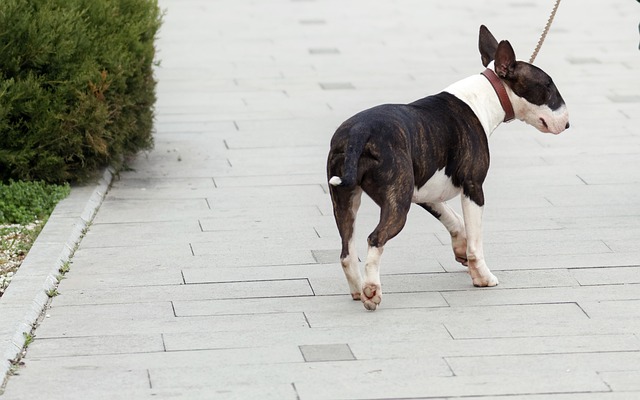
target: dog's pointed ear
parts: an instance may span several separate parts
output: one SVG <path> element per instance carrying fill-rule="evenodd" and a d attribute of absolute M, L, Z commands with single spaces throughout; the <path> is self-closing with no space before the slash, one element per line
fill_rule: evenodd
<path fill-rule="evenodd" d="M 498 76 L 503 79 L 509 79 L 513 72 L 515 67 L 516 61 L 515 53 L 512 47 L 508 41 L 504 40 L 499 43 L 499 44 L 495 54 L 495 71 Z"/>
<path fill-rule="evenodd" d="M 479 50 L 481 55 L 482 63 L 485 67 L 492 61 L 494 60 L 495 56 L 498 46 L 498 42 L 492 34 L 485 25 L 481 25 L 479 33 Z"/>

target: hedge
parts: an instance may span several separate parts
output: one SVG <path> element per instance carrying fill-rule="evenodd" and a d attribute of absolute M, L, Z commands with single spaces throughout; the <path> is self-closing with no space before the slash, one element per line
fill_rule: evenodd
<path fill-rule="evenodd" d="M 161 14 L 156 0 L 0 0 L 0 181 L 17 180 L 40 180 L 50 183 L 59 183 L 81 179 L 97 168 L 123 156 L 152 146 L 153 105 L 155 101 L 154 58 L 155 54 L 154 39 L 161 23 Z"/>

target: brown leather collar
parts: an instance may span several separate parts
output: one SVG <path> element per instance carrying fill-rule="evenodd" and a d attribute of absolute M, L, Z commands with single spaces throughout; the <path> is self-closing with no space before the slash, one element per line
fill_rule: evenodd
<path fill-rule="evenodd" d="M 488 68 L 480 74 L 484 76 L 488 79 L 497 94 L 502 107 L 506 114 L 503 122 L 509 122 L 515 119 L 515 115 L 513 107 L 503 83 L 493 70 Z"/>

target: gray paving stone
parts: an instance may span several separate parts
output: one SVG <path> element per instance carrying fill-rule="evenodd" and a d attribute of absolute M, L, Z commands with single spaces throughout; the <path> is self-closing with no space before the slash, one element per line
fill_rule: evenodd
<path fill-rule="evenodd" d="M 123 318 L 117 314 L 105 318 L 101 318 L 100 323 L 95 323 L 96 319 L 104 315 L 104 308 L 125 310 L 131 308 L 131 304 L 120 304 L 115 306 L 101 305 L 78 306 L 71 312 L 67 311 L 57 314 L 52 311 L 47 323 L 39 327 L 39 337 L 46 338 L 72 335 L 81 336 L 117 335 L 125 331 L 131 335 L 144 334 L 155 334 L 196 330 L 201 330 L 203 325 L 212 331 L 241 331 L 246 329 L 247 324 L 254 324 L 259 325 L 261 329 L 271 329 L 285 326 L 290 329 L 308 329 L 308 324 L 303 313 L 254 314 L 223 316 L 184 317 L 178 318 L 172 316 L 143 314 L 139 317 Z M 139 304 L 134 308 L 145 310 L 150 309 L 143 304 Z M 68 321 L 74 321 L 73 326 L 69 325 Z M 55 315 L 65 316 L 62 318 L 55 318 Z M 118 320 L 117 326 L 113 320 Z"/>
<path fill-rule="evenodd" d="M 529 241 L 523 241 L 516 243 L 501 244 L 488 242 L 485 246 L 486 254 L 497 254 L 502 257 L 517 256 L 536 256 L 542 254 L 547 255 L 570 255 L 599 254 L 612 252 L 611 248 L 607 246 L 607 244 L 600 240 L 592 240 L 549 242 L 548 240 L 539 242 Z"/>
<path fill-rule="evenodd" d="M 246 230 L 238 229 L 234 229 L 231 224 L 227 230 L 218 229 L 200 228 L 200 233 L 189 242 L 193 243 L 202 242 L 211 243 L 221 242 L 225 239 L 231 242 L 236 242 L 243 243 L 241 246 L 248 248 L 272 245 L 289 246 L 295 248 L 306 247 L 311 244 L 320 241 L 316 232 L 310 225 L 298 227 L 293 223 L 287 228 L 285 223 L 278 225 L 264 224 L 260 221 L 249 221 L 245 224 L 241 219 L 230 223 L 242 225 L 246 225 Z M 251 229 L 253 224 L 256 229 Z M 222 247 L 219 251 L 225 251 Z"/>
<path fill-rule="evenodd" d="M 605 243 L 613 251 L 622 253 L 626 252 L 630 252 L 634 251 L 636 244 L 634 240 L 627 237 L 623 238 L 606 239 Z"/>
<path fill-rule="evenodd" d="M 88 370 L 97 366 L 108 368 L 122 369 L 145 370 L 173 365 L 188 369 L 219 368 L 237 368 L 247 365 L 275 365 L 279 364 L 292 365 L 301 365 L 304 361 L 298 346 L 289 344 L 278 346 L 255 346 L 239 348 L 225 348 L 215 347 L 215 343 L 208 343 L 205 338 L 199 340 L 200 347 L 195 346 L 189 351 L 178 351 L 172 350 L 135 353 L 136 352 L 95 355 L 46 357 L 40 357 L 40 353 L 34 355 L 29 362 L 38 365 L 50 365 L 57 361 L 60 368 L 69 368 L 81 361 Z M 174 375 L 175 379 L 181 379 L 180 374 L 176 372 L 174 366 Z M 170 387 L 172 384 L 156 384 L 157 387 Z"/>
<path fill-rule="evenodd" d="M 199 122 L 193 121 L 184 121 L 175 123 L 165 122 L 162 124 L 157 124 L 156 129 L 156 137 L 162 137 L 168 133 L 173 134 L 177 133 L 183 135 L 186 133 L 201 133 L 224 132 L 224 133 L 236 130 L 233 121 L 203 121 Z"/>
<path fill-rule="evenodd" d="M 572 269 L 571 273 L 578 282 L 582 285 L 600 285 L 623 284 L 635 284 L 640 283 L 640 266 L 630 266 L 626 267 L 589 268 L 581 269 Z"/>
<path fill-rule="evenodd" d="M 116 354 L 127 354 L 144 353 L 164 351 L 164 347 L 162 336 L 158 334 L 152 335 L 139 334 L 141 335 L 134 335 L 94 336 L 70 337 L 40 338 L 36 337 L 29 347 L 29 355 L 38 358 L 49 358 L 79 356 L 86 356 Z"/>
<path fill-rule="evenodd" d="M 326 176 L 322 173 L 312 173 L 304 174 L 299 174 L 266 175 L 240 176 L 229 177 L 225 176 L 214 176 L 214 179 L 217 186 L 221 188 L 230 187 L 245 187 L 287 185 L 298 185 L 323 182 L 326 180 Z"/>
<path fill-rule="evenodd" d="M 317 47 L 315 48 L 311 48 L 309 49 L 309 53 L 313 55 L 336 54 L 340 54 L 340 53 L 339 49 L 335 48 L 327 47 L 325 48 Z"/>
<path fill-rule="evenodd" d="M 640 345 L 634 335 L 608 335 L 576 336 L 497 338 L 452 340 L 448 339 L 439 339 L 427 336 L 389 341 L 383 346 L 373 341 L 360 340 L 349 345 L 357 359 L 400 359 L 418 357 L 431 357 L 440 355 L 446 357 L 495 356 L 513 355 L 512 356 L 540 354 L 541 355 L 564 353 L 589 353 L 603 351 L 613 352 L 624 351 L 636 351 Z"/>
<path fill-rule="evenodd" d="M 299 346 L 301 352 L 306 362 L 315 362 L 338 361 L 350 361 L 356 359 L 351 350 L 348 344 L 321 344 L 319 345 L 303 345 Z"/>
<path fill-rule="evenodd" d="M 616 174 L 612 176 L 602 171 L 596 171 L 579 174 L 580 179 L 581 179 L 589 184 L 625 184 L 632 183 L 637 184 L 640 180 L 640 172 L 634 169 L 626 169 L 624 174 Z"/>
<path fill-rule="evenodd" d="M 612 102 L 617 103 L 640 103 L 640 96 L 626 95 L 617 95 L 613 96 L 609 96 L 609 98 Z"/>
<path fill-rule="evenodd" d="M 66 306 L 73 305 L 95 305 L 149 303 L 154 303 L 166 301 L 181 301 L 248 298 L 258 298 L 300 296 L 313 296 L 314 294 L 306 278 L 297 279 L 263 280 L 224 282 L 213 282 L 184 285 L 186 284 L 147 286 L 137 286 L 103 287 L 99 290 L 74 289 L 62 286 L 58 304 Z M 149 305 L 153 307 L 163 307 L 156 305 Z"/>
<path fill-rule="evenodd" d="M 457 306 L 523 304 L 552 303 L 567 303 L 576 302 L 581 304 L 585 301 L 624 300 L 635 300 L 640 299 L 640 285 L 608 285 L 606 286 L 576 287 L 550 287 L 505 289 L 488 292 L 472 290 L 460 291 L 451 291 L 440 293 L 450 306 Z"/>
<path fill-rule="evenodd" d="M 132 269 L 135 264 L 138 273 L 144 273 L 164 267 L 169 268 L 173 266 L 178 266 L 186 260 L 192 261 L 193 255 L 192 251 L 188 244 L 167 244 L 163 245 L 159 245 L 139 246 L 135 248 L 138 249 L 134 257 L 128 252 L 128 247 L 88 247 L 82 246 L 74 253 L 74 257 L 71 263 L 72 270 L 75 265 L 80 265 L 75 272 L 81 269 L 95 273 L 100 269 L 102 273 L 113 273 L 124 272 Z M 103 269 L 108 262 L 109 269 Z M 207 265 L 211 265 L 209 259 Z"/>
<path fill-rule="evenodd" d="M 236 219 L 240 220 L 255 219 L 259 220 L 263 219 L 268 220 L 274 219 L 280 221 L 285 220 L 286 216 L 291 215 L 297 217 L 304 217 L 309 216 L 314 217 L 322 214 L 317 206 L 313 205 L 281 206 L 277 204 L 264 204 L 258 207 L 244 208 L 215 208 L 203 213 L 201 219 L 213 218 L 218 219 Z"/>
<path fill-rule="evenodd" d="M 305 279 L 289 279 L 287 280 L 253 281 L 243 282 L 230 282 L 208 283 L 209 289 L 222 298 L 257 298 L 299 296 L 312 296 L 313 293 L 308 281 Z M 183 316 L 178 314 L 177 316 Z"/>
<path fill-rule="evenodd" d="M 322 25 L 326 24 L 326 20 L 322 19 L 312 19 L 308 18 L 310 19 L 303 19 L 299 20 L 299 23 L 305 25 Z"/>
<path fill-rule="evenodd" d="M 484 375 L 488 370 L 501 374 L 514 374 L 529 373 L 533 374 L 548 373 L 564 374 L 574 372 L 584 372 L 610 370 L 632 370 L 637 367 L 639 361 L 640 353 L 634 352 L 608 352 L 534 355 L 504 356 L 479 356 L 446 357 L 447 361 L 456 375 L 460 376 L 473 375 Z"/>
<path fill-rule="evenodd" d="M 434 324 L 429 326 L 412 326 L 399 332 L 394 326 L 380 325 L 376 330 L 362 331 L 354 331 L 353 327 L 331 328 L 320 328 L 289 330 L 277 327 L 269 330 L 235 331 L 189 332 L 164 333 L 163 338 L 167 351 L 186 351 L 205 348 L 215 349 L 220 348 L 233 348 L 234 343 L 242 342 L 253 347 L 264 347 L 315 344 L 325 344 L 348 343 L 352 346 L 359 343 L 366 342 L 368 347 L 381 344 L 391 337 L 397 342 L 418 343 L 426 340 L 441 341 L 449 341 L 453 340 L 445 328 L 441 325 Z M 334 308 L 331 312 L 338 313 L 360 313 L 362 305 L 354 302 L 349 307 L 349 303 L 343 304 L 340 310 Z M 369 358 L 375 354 L 385 354 L 384 349 L 380 349 L 370 355 L 362 358 Z M 269 308 L 260 311 L 269 313 Z M 328 310 L 326 306 L 318 310 Z"/>
<path fill-rule="evenodd" d="M 230 150 L 243 149 L 260 149 L 282 147 L 290 146 L 293 147 L 321 146 L 327 144 L 318 137 L 310 137 L 307 135 L 298 135 L 299 130 L 293 123 L 290 127 L 285 127 L 280 131 L 275 131 L 270 135 L 265 135 L 264 132 L 254 133 L 245 133 L 241 136 L 229 137 L 225 139 L 225 144 Z M 313 173 L 313 167 L 309 164 L 305 170 L 297 170 L 298 174 L 300 172 Z M 285 173 L 291 170 L 291 166 L 282 166 L 279 173 Z M 336 129 L 334 125 L 331 129 L 327 129 L 326 132 L 331 132 Z M 242 132 L 243 126 L 239 121 L 238 123 Z"/>
<path fill-rule="evenodd" d="M 221 384 L 225 385 L 277 383 L 294 383 L 299 392 L 301 385 L 305 386 L 313 382 L 333 382 L 341 387 L 348 386 L 350 381 L 362 385 L 362 381 L 369 382 L 374 381 L 382 376 L 390 379 L 401 379 L 408 374 L 413 378 L 407 382 L 403 380 L 398 383 L 413 383 L 422 378 L 450 376 L 450 372 L 443 362 L 435 359 L 428 359 L 420 363 L 416 361 L 402 363 L 396 360 L 376 361 L 348 361 L 301 363 L 271 364 L 266 368 L 258 370 L 252 365 L 235 372 L 223 366 L 216 368 L 187 369 L 188 373 L 182 374 L 176 379 L 167 379 L 170 369 L 163 369 L 151 370 L 151 376 L 159 375 L 162 387 L 217 387 Z M 321 398 L 336 398 L 325 389 L 321 389 L 322 393 Z M 409 372 L 403 371 L 405 367 Z M 305 398 L 301 392 L 301 398 Z"/>
<path fill-rule="evenodd" d="M 202 198 L 200 199 L 184 199 L 178 200 L 148 199 L 144 200 L 136 199 L 106 199 L 101 207 L 101 211 L 96 218 L 95 223 L 141 222 L 154 221 L 171 221 L 176 219 L 176 215 L 185 215 L 182 213 L 196 213 L 196 215 L 200 215 L 210 209 L 206 199 Z"/>
<path fill-rule="evenodd" d="M 370 376 L 365 379 L 355 382 L 344 379 L 334 380 L 331 385 L 324 385 L 320 382 L 310 381 L 295 383 L 302 399 L 347 398 L 376 398 L 380 399 L 391 398 L 433 398 L 454 396 L 459 397 L 510 394 L 534 394 L 544 393 L 551 395 L 574 392 L 583 389 L 593 393 L 608 392 L 608 387 L 593 373 L 572 373 L 566 375 L 568 379 L 558 380 L 557 375 L 543 374 L 504 375 L 499 378 L 495 375 L 462 376 L 444 377 L 412 378 L 398 380 L 378 374 L 374 377 Z"/>
<path fill-rule="evenodd" d="M 296 312 L 303 313 L 310 308 L 338 313 L 353 309 L 350 306 L 351 298 L 345 294 L 345 296 L 335 296 L 327 299 L 314 296 L 246 298 L 236 299 L 202 300 L 182 300 L 174 301 L 174 305 L 177 315 L 186 316 L 195 316 L 249 314 L 287 313 Z"/>
<path fill-rule="evenodd" d="M 106 368 L 98 366 L 91 368 L 66 367 L 60 368 L 41 368 L 29 366 L 28 368 L 33 368 L 35 373 L 20 374 L 12 378 L 12 384 L 7 387 L 3 397 L 9 399 L 23 399 L 26 393 L 30 396 L 36 398 L 69 399 L 93 398 L 100 399 L 106 399 L 110 396 L 125 396 L 129 393 L 144 393 L 149 391 L 149 378 L 146 370 L 138 370 L 115 368 Z"/>
<path fill-rule="evenodd" d="M 181 178 L 177 179 L 157 178 L 137 178 L 133 175 L 125 180 L 116 181 L 112 186 L 112 190 L 118 189 L 121 196 L 120 188 L 133 188 L 140 191 L 163 189 L 171 189 L 175 191 L 180 190 L 193 190 L 212 189 L 216 188 L 213 178 L 206 177 L 204 178 Z"/>
<path fill-rule="evenodd" d="M 637 392 L 590 392 L 582 393 L 579 392 L 575 393 L 566 393 L 538 394 L 511 395 L 491 396 L 482 396 L 483 400 L 499 400 L 503 399 L 514 400 L 545 400 L 551 398 L 561 400 L 595 400 L 599 399 L 604 400 L 633 400 L 636 395 L 637 397 Z"/>
<path fill-rule="evenodd" d="M 157 47 L 163 64 L 157 69 L 156 148 L 128 162 L 135 170 L 121 172 L 73 261 L 72 268 L 36 334 L 20 376 L 10 378 L 6 398 L 23 399 L 25 394 L 54 399 L 160 398 L 285 399 L 444 398 L 598 400 L 636 399 L 639 332 L 636 235 L 640 232 L 637 114 L 638 78 L 635 2 L 617 0 L 603 8 L 594 1 L 563 3 L 537 63 L 553 76 L 569 106 L 572 128 L 560 136 L 544 135 L 519 122 L 499 128 L 491 137 L 492 165 L 485 186 L 485 254 L 502 284 L 492 289 L 473 288 L 464 268 L 453 260 L 446 230 L 423 210 L 412 208 L 405 230 L 387 246 L 382 262 L 384 302 L 376 313 L 365 313 L 361 303 L 350 299 L 338 259 L 340 244 L 332 214 L 325 173 L 326 152 L 332 132 L 348 116 L 377 104 L 408 102 L 438 91 L 459 78 L 480 72 L 476 41 L 478 24 L 486 23 L 499 38 L 509 38 L 521 59 L 535 45 L 541 24 L 523 24 L 523 14 L 540 23 L 548 18 L 548 3 L 485 4 L 492 12 L 469 2 L 428 3 L 410 0 L 401 4 L 327 1 L 223 2 L 162 0 L 167 12 Z M 337 345 L 351 352 L 357 360 L 305 362 L 299 346 Z M 366 254 L 366 237 L 378 220 L 378 207 L 364 199 L 356 231 L 360 258 Z M 64 203 L 46 230 L 58 233 L 76 214 Z M 23 311 L 15 296 L 0 299 L 0 320 Z M 340 84 L 327 91 L 319 83 Z"/>
<path fill-rule="evenodd" d="M 569 322 L 562 316 L 557 319 L 532 321 L 522 320 L 517 324 L 513 323 L 507 324 L 476 324 L 462 321 L 448 322 L 444 325 L 454 338 L 459 339 L 514 337 L 566 336 L 577 335 L 613 335 L 633 333 L 640 329 L 640 325 L 632 319 L 624 324 L 613 325 L 606 320 L 590 320 L 586 321 L 575 319 Z"/>
<path fill-rule="evenodd" d="M 577 304 L 567 303 L 569 304 L 541 304 L 537 305 L 469 307 L 461 308 L 446 307 L 442 308 L 386 309 L 376 318 L 378 324 L 384 323 L 393 325 L 409 320 L 416 326 L 430 326 L 434 324 L 444 324 L 450 332 L 454 338 L 475 338 L 479 336 L 456 336 L 458 326 L 464 326 L 468 328 L 472 326 L 491 327 L 508 331 L 502 336 L 509 337 L 516 336 L 505 334 L 516 329 L 510 326 L 516 321 L 527 321 L 543 315 L 549 318 L 561 318 L 565 323 L 574 322 L 584 322 L 589 319 Z M 368 313 L 335 315 L 331 313 L 310 311 L 305 313 L 311 327 L 328 327 L 365 326 L 371 317 Z M 449 326 L 456 327 L 455 332 Z"/>
<path fill-rule="evenodd" d="M 600 378 L 604 380 L 606 384 L 610 386 L 612 390 L 619 392 L 634 392 L 636 396 L 640 390 L 640 371 L 636 370 L 625 370 L 605 371 L 599 373 Z"/>
<path fill-rule="evenodd" d="M 87 247 L 131 247 L 157 245 L 161 245 L 165 243 L 170 245 L 182 242 L 186 244 L 201 237 L 202 231 L 196 220 L 186 221 L 148 222 L 144 223 L 140 222 L 130 223 L 106 224 L 98 223 L 93 224 L 91 231 L 87 233 L 83 241 Z M 167 232 L 163 237 L 157 237 L 156 233 L 161 230 Z"/>
<path fill-rule="evenodd" d="M 290 186 L 259 188 L 231 188 L 219 189 L 215 195 L 207 196 L 207 200 L 212 207 L 221 208 L 232 208 L 260 206 L 266 202 L 285 206 L 314 205 L 318 202 L 324 202 L 326 199 L 324 190 L 318 185 L 306 185 L 302 186 Z M 242 204 L 238 203 L 236 198 L 242 198 Z"/>
<path fill-rule="evenodd" d="M 100 336 L 100 329 L 106 328 L 105 332 L 116 332 L 120 335 L 124 329 L 117 321 L 124 320 L 128 324 L 145 321 L 158 323 L 164 321 L 174 321 L 175 317 L 170 301 L 163 301 L 154 303 L 137 303 L 135 307 L 127 303 L 96 305 L 61 306 L 52 306 L 47 313 L 51 316 L 43 320 L 39 328 L 42 337 L 64 336 L 73 332 L 72 336 Z M 81 327 L 76 333 L 73 327 L 77 325 Z M 83 331 L 92 332 L 84 335 Z M 52 333 L 58 331 L 59 333 Z"/>
<path fill-rule="evenodd" d="M 221 267 L 211 268 L 211 265 L 206 263 L 190 263 L 184 265 L 182 269 L 182 275 L 186 283 L 220 282 L 239 281 L 250 281 L 290 279 L 305 279 L 312 276 L 325 276 L 332 273 L 338 274 L 342 274 L 341 267 L 334 264 L 301 264 L 264 266 L 244 267 Z M 208 261 L 206 258 L 194 259 Z"/>
<path fill-rule="evenodd" d="M 320 82 L 319 84 L 322 89 L 325 90 L 342 90 L 355 89 L 354 85 L 350 82 Z"/>
<path fill-rule="evenodd" d="M 65 293 L 69 290 L 79 290 L 83 291 L 92 290 L 102 290 L 105 288 L 128 287 L 133 288 L 144 286 L 156 286 L 179 285 L 184 283 L 180 269 L 176 267 L 165 267 L 157 265 L 151 265 L 146 268 L 136 268 L 132 271 L 132 263 L 122 264 L 115 266 L 109 265 L 108 271 L 99 268 L 105 265 L 104 261 L 95 265 L 98 269 L 92 267 L 76 261 L 71 270 L 59 284 L 59 292 Z"/>
<path fill-rule="evenodd" d="M 290 248 L 282 243 L 275 247 L 272 243 L 266 243 L 256 251 L 256 246 L 248 243 L 243 246 L 230 246 L 224 249 L 217 248 L 208 243 L 192 243 L 191 247 L 195 256 L 210 256 L 211 263 L 223 266 L 240 266 L 244 267 L 257 266 L 311 264 L 316 262 L 312 255 L 310 250 Z"/>
<path fill-rule="evenodd" d="M 634 299 L 627 300 L 606 300 L 595 302 L 582 301 L 580 304 L 583 309 L 592 319 L 597 320 L 634 319 L 640 317 L 640 300 Z"/>
<path fill-rule="evenodd" d="M 614 226 L 621 228 L 627 227 L 632 228 L 637 227 L 637 223 L 639 219 L 637 215 L 630 215 L 615 216 L 607 216 L 595 215 L 585 216 L 581 218 L 559 218 L 555 220 L 565 228 L 595 229 L 600 228 L 604 228 Z"/>

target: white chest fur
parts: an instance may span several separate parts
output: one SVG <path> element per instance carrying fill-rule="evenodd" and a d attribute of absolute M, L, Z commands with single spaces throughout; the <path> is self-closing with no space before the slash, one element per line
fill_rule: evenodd
<path fill-rule="evenodd" d="M 458 188 L 453 185 L 450 178 L 445 175 L 444 170 L 438 170 L 421 188 L 415 187 L 411 202 L 418 203 L 437 203 L 449 200 L 455 197 L 461 192 L 461 188 Z"/>

